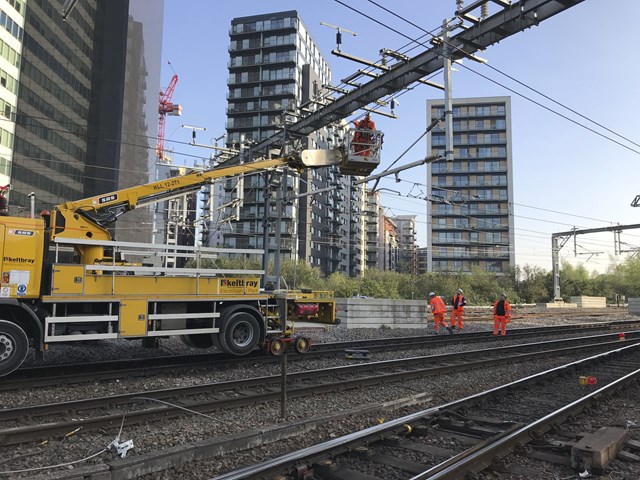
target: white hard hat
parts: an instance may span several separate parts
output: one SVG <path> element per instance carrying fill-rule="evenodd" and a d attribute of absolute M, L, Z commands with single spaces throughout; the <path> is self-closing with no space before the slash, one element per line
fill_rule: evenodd
<path fill-rule="evenodd" d="M 463 293 L 463 290 L 462 289 L 458 289 L 458 293 Z"/>
<path fill-rule="evenodd" d="M 430 292 L 429 294 L 430 298 L 431 296 L 435 296 L 435 292 Z"/>

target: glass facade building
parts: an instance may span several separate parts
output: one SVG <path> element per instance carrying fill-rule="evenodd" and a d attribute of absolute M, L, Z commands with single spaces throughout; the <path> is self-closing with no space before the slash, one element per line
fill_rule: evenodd
<path fill-rule="evenodd" d="M 155 160 L 155 139 L 157 135 L 157 96 L 160 89 L 163 1 L 156 1 L 152 10 L 144 0 L 85 0 L 77 3 L 65 22 L 61 15 L 63 0 L 28 0 L 26 4 L 17 96 L 11 179 L 13 189 L 10 198 L 12 206 L 27 205 L 29 192 L 35 193 L 37 210 L 48 209 L 63 202 L 80 199 L 148 182 Z M 117 225 L 118 239 L 151 240 L 151 215 L 146 209 L 123 216 Z"/>

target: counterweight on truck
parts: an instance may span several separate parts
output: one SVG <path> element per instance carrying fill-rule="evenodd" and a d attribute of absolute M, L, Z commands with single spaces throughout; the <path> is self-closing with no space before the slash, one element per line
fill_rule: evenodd
<path fill-rule="evenodd" d="M 179 336 L 189 345 L 201 348 L 216 346 L 231 354 L 245 355 L 258 346 L 278 355 L 291 343 L 301 353 L 309 349 L 309 339 L 295 336 L 290 325 L 297 320 L 329 324 L 337 323 L 333 292 L 301 291 L 265 291 L 259 287 L 264 270 L 200 268 L 204 259 L 214 259 L 221 253 L 247 257 L 265 252 L 253 249 L 224 249 L 117 242 L 107 229 L 119 216 L 133 209 L 192 192 L 215 180 L 281 167 L 301 169 L 337 165 L 344 174 L 368 175 L 379 164 L 379 158 L 350 155 L 343 150 L 305 150 L 300 155 L 264 160 L 189 174 L 63 204 L 38 219 L 7 216 L 0 216 L 0 248 L 2 252 L 0 299 L 0 376 L 10 373 L 21 365 L 30 349 L 41 357 L 48 346 L 56 343 L 125 338 L 151 343 L 162 337 Z M 168 256 L 182 256 L 192 260 L 196 268 L 178 268 L 158 266 Z"/>

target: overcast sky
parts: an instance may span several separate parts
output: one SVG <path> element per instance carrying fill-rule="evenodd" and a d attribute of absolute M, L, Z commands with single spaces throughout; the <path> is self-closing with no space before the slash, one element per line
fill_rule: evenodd
<path fill-rule="evenodd" d="M 494 68 L 467 61 L 453 73 L 453 97 L 511 96 L 512 104 L 514 198 L 516 263 L 551 269 L 551 234 L 573 229 L 597 228 L 640 223 L 640 209 L 629 205 L 640 192 L 636 166 L 640 157 L 640 138 L 637 115 L 640 110 L 640 55 L 636 52 L 639 38 L 635 21 L 640 15 L 640 3 L 636 0 L 587 0 L 531 29 L 519 33 L 479 54 Z M 414 39 L 425 33 L 366 0 L 244 0 L 240 2 L 222 2 L 207 0 L 165 0 L 162 84 L 164 89 L 175 72 L 180 78 L 172 101 L 183 106 L 183 117 L 167 117 L 166 146 L 174 151 L 174 163 L 190 165 L 199 157 L 208 158 L 211 151 L 186 145 L 191 139 L 191 131 L 180 127 L 184 124 L 208 128 L 198 134 L 198 142 L 206 143 L 225 132 L 229 31 L 231 18 L 287 10 L 297 10 L 332 68 L 334 85 L 361 66 L 333 55 L 336 30 L 319 23 L 324 22 L 358 33 L 356 37 L 343 32 L 342 51 L 377 62 L 381 48 L 398 50 L 409 42 L 407 38 L 376 23 L 372 18 Z M 375 116 L 376 126 L 385 132 L 382 169 L 389 165 L 417 139 L 426 128 L 426 100 L 442 98 L 442 91 L 421 85 L 400 96 L 396 120 Z M 378 185 L 400 191 L 404 196 L 384 193 L 382 201 L 392 215 L 417 215 L 418 245 L 426 246 L 426 201 L 407 197 L 426 193 L 426 166 L 400 173 L 400 184 L 392 176 Z M 621 257 L 613 257 L 613 233 L 580 236 L 566 244 L 560 254 L 564 261 L 601 271 Z M 428 31 L 436 29 L 455 12 L 455 0 L 375 0 L 379 4 Z M 396 166 L 425 157 L 426 141 L 419 142 Z M 629 249 L 640 246 L 640 230 L 625 230 L 620 237 Z M 579 116 L 527 88 L 532 88 L 585 117 Z M 420 53 L 425 47 L 417 46 L 409 55 Z M 522 83 L 516 83 L 498 72 L 505 73 Z"/>

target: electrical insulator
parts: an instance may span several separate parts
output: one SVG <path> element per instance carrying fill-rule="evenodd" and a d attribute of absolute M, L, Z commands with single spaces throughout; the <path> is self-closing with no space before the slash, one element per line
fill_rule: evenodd
<path fill-rule="evenodd" d="M 486 2 L 481 5 L 481 19 L 486 19 L 488 16 L 488 3 Z"/>
<path fill-rule="evenodd" d="M 458 11 L 462 10 L 464 6 L 464 0 L 456 0 L 456 7 Z"/>

